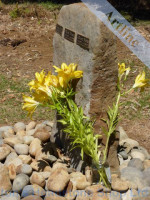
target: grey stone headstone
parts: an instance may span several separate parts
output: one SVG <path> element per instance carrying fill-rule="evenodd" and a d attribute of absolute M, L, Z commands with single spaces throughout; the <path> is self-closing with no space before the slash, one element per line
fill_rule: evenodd
<path fill-rule="evenodd" d="M 60 67 L 63 62 L 67 64 L 74 63 L 78 64 L 78 69 L 83 70 L 84 74 L 82 79 L 78 83 L 76 88 L 77 94 L 75 98 L 76 103 L 84 108 L 85 114 L 96 118 L 96 132 L 99 132 L 100 128 L 99 124 L 99 120 L 103 115 L 108 105 L 111 105 L 116 93 L 117 74 L 116 51 L 116 39 L 112 32 L 83 4 L 82 3 L 78 3 L 65 6 L 63 6 L 60 12 L 53 41 L 54 51 L 54 56 L 53 61 L 56 66 Z M 55 134 L 58 127 L 55 126 L 53 130 L 53 134 Z"/>

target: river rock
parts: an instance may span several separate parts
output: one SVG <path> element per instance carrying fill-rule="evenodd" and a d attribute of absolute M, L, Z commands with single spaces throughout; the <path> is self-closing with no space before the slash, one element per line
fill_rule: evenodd
<path fill-rule="evenodd" d="M 20 175 L 17 175 L 13 183 L 13 188 L 12 188 L 14 192 L 16 192 L 20 193 L 25 186 L 29 183 L 29 177 L 27 175 L 23 174 L 18 174 Z"/>
<path fill-rule="evenodd" d="M 6 194 L 6 193 L 11 191 L 12 187 L 9 176 L 9 172 L 7 167 L 0 163 L 0 195 Z"/>
<path fill-rule="evenodd" d="M 25 197 L 31 195 L 45 196 L 46 193 L 44 189 L 38 185 L 34 184 L 35 185 L 28 185 L 24 187 L 22 192 L 21 197 Z"/>
<path fill-rule="evenodd" d="M 43 199 L 46 200 L 68 200 L 64 197 L 60 196 L 55 193 L 51 191 L 47 191 L 46 194 L 45 198 Z"/>
<path fill-rule="evenodd" d="M 147 181 L 149 188 L 150 186 L 150 168 L 148 168 L 144 170 L 143 173 L 144 179 L 146 183 Z"/>
<path fill-rule="evenodd" d="M 18 131 L 25 130 L 26 128 L 25 124 L 22 122 L 17 122 L 14 126 L 14 130 L 17 134 Z"/>
<path fill-rule="evenodd" d="M 5 143 L 11 146 L 12 147 L 14 147 L 15 144 L 22 143 L 22 139 L 21 141 L 17 136 L 12 136 L 14 137 L 9 137 L 4 139 L 4 143 Z"/>
<path fill-rule="evenodd" d="M 10 153 L 10 149 L 6 147 L 0 147 L 0 161 L 4 160 L 9 154 Z"/>
<path fill-rule="evenodd" d="M 26 131 L 28 131 L 34 129 L 36 125 L 36 122 L 32 121 L 27 125 L 26 126 Z"/>
<path fill-rule="evenodd" d="M 133 147 L 138 147 L 139 145 L 140 144 L 136 141 L 132 139 L 128 138 L 127 139 L 121 140 L 119 143 L 119 145 L 124 147 L 126 152 L 129 153 L 131 149 L 135 148 Z"/>
<path fill-rule="evenodd" d="M 53 164 L 52 171 L 53 171 L 57 169 L 62 168 L 66 170 L 67 172 L 67 165 L 64 163 L 56 162 Z"/>
<path fill-rule="evenodd" d="M 89 186 L 85 188 L 85 192 L 89 194 L 97 193 L 98 192 L 103 191 L 103 186 L 100 184 L 95 185 Z"/>
<path fill-rule="evenodd" d="M 46 120 L 41 123 L 44 124 L 52 128 L 54 124 L 54 122 L 52 121 Z"/>
<path fill-rule="evenodd" d="M 42 148 L 41 143 L 41 141 L 37 138 L 35 138 L 31 143 L 29 147 L 29 152 L 31 156 L 35 156 L 37 151 Z"/>
<path fill-rule="evenodd" d="M 134 167 L 140 170 L 141 171 L 143 171 L 144 170 L 144 166 L 142 160 L 138 158 L 133 158 L 133 159 L 129 161 L 128 166 L 130 167 Z"/>
<path fill-rule="evenodd" d="M 125 161 L 126 160 L 128 159 L 128 153 L 127 155 L 126 151 L 123 151 L 119 152 L 119 153 Z"/>
<path fill-rule="evenodd" d="M 119 142 L 121 142 L 121 141 L 129 138 L 126 132 L 123 128 L 124 127 L 120 126 L 117 128 L 117 131 L 119 131 Z"/>
<path fill-rule="evenodd" d="M 36 195 L 30 195 L 28 196 L 21 199 L 23 200 L 44 200 L 42 198 Z"/>
<path fill-rule="evenodd" d="M 142 161 L 146 160 L 145 159 L 145 155 L 140 151 L 133 149 L 131 152 L 131 157 L 133 158 L 137 158 L 141 160 Z"/>
<path fill-rule="evenodd" d="M 23 139 L 24 144 L 30 145 L 31 143 L 34 139 L 34 137 L 32 136 L 24 136 Z"/>
<path fill-rule="evenodd" d="M 0 197 L 0 200 L 20 200 L 20 195 L 17 193 L 8 193 L 8 194 Z"/>
<path fill-rule="evenodd" d="M 16 133 L 16 134 L 20 139 L 20 137 L 24 137 L 26 135 L 26 131 L 25 130 L 21 130 Z"/>
<path fill-rule="evenodd" d="M 41 174 L 44 178 L 45 180 L 49 178 L 51 174 L 51 172 L 46 171 L 44 172 L 39 172 L 39 174 Z"/>
<path fill-rule="evenodd" d="M 77 195 L 76 200 L 90 200 L 90 196 L 84 191 L 86 190 L 77 190 L 76 193 L 77 191 Z M 91 197 L 92 197 L 92 196 L 91 195 Z"/>
<path fill-rule="evenodd" d="M 18 166 L 16 170 L 18 174 L 22 173 L 27 175 L 31 175 L 32 171 L 32 167 L 30 165 L 26 164 L 21 164 L 23 165 Z"/>
<path fill-rule="evenodd" d="M 144 165 L 144 169 L 150 168 L 150 160 L 144 160 L 143 165 Z"/>
<path fill-rule="evenodd" d="M 14 136 L 14 132 L 6 131 L 2 133 L 2 138 L 14 137 L 12 136 Z"/>
<path fill-rule="evenodd" d="M 49 151 L 45 152 L 44 153 L 42 149 L 38 149 L 40 150 L 37 150 L 35 157 L 36 160 L 46 160 L 51 163 L 53 163 L 57 161 L 57 158 L 55 156 L 51 155 L 50 155 Z"/>
<path fill-rule="evenodd" d="M 138 189 L 141 189 L 148 186 L 147 182 L 142 178 L 144 178 L 143 174 L 139 169 L 132 167 L 127 167 L 121 170 L 121 179 L 124 180 L 130 181 L 137 185 Z"/>
<path fill-rule="evenodd" d="M 2 133 L 7 132 L 14 134 L 14 128 L 11 126 L 2 126 L 4 127 L 0 127 L 0 137 L 2 140 Z"/>
<path fill-rule="evenodd" d="M 31 164 L 32 160 L 31 156 L 29 155 L 19 155 L 18 158 L 21 159 L 23 164 Z"/>
<path fill-rule="evenodd" d="M 22 160 L 20 159 L 19 158 L 19 157 L 16 158 L 10 161 L 5 165 L 8 166 L 12 164 L 16 165 L 14 166 L 17 167 L 22 164 Z"/>
<path fill-rule="evenodd" d="M 30 183 L 32 184 L 36 184 L 42 187 L 44 187 L 46 182 L 45 183 L 45 178 L 39 173 L 37 172 L 33 172 L 30 178 Z"/>
<path fill-rule="evenodd" d="M 7 157 L 4 164 L 6 165 L 11 161 L 12 161 L 19 156 L 15 153 L 17 152 L 11 152 Z"/>
<path fill-rule="evenodd" d="M 29 148 L 27 144 L 15 144 L 14 147 L 15 151 L 20 155 L 27 155 L 29 151 Z"/>
<path fill-rule="evenodd" d="M 64 169 L 63 168 L 59 168 L 59 169 L 54 170 L 51 174 L 48 180 L 47 184 L 47 188 L 52 191 L 55 192 L 59 192 L 64 190 L 67 185 L 69 181 L 70 176 L 69 176 L 68 172 Z"/>
<path fill-rule="evenodd" d="M 88 181 L 87 183 L 86 176 L 84 175 L 80 172 L 74 172 L 70 174 L 70 181 L 75 185 L 78 190 L 83 190 L 87 187 L 91 185 Z"/>
<path fill-rule="evenodd" d="M 112 189 L 118 192 L 123 192 L 127 191 L 129 187 L 128 188 L 128 183 L 127 182 L 122 180 L 118 178 L 114 178 L 113 180 L 112 178 L 112 184 L 111 185 Z"/>
<path fill-rule="evenodd" d="M 0 147 L 2 147 L 4 143 L 3 139 L 0 139 Z"/>
<path fill-rule="evenodd" d="M 8 167 L 9 171 L 9 174 L 10 180 L 14 180 L 16 177 L 16 168 L 14 164 L 10 164 Z"/>
<path fill-rule="evenodd" d="M 34 134 L 33 136 L 36 138 L 37 138 L 43 142 L 45 142 L 49 140 L 50 138 L 50 132 L 47 131 L 46 128 L 41 128 L 43 129 L 37 129 Z"/>
<path fill-rule="evenodd" d="M 26 135 L 29 136 L 33 136 L 36 130 L 37 129 L 32 129 L 27 131 L 26 130 Z"/>

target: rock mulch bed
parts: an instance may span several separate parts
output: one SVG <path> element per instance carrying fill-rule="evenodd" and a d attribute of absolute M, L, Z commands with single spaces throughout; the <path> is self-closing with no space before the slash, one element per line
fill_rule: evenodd
<path fill-rule="evenodd" d="M 69 166 L 69 158 L 63 155 L 59 149 L 55 145 L 50 142 L 51 131 L 53 124 L 52 122 L 48 121 L 38 124 L 33 121 L 26 125 L 20 121 L 13 126 L 4 126 L 0 128 L 0 200 L 47 200 L 108 200 L 146 200 L 150 199 L 150 156 L 148 152 L 135 141 L 129 138 L 123 129 L 119 126 L 120 138 L 118 152 L 118 156 L 120 163 L 120 174 L 117 172 L 112 175 L 112 190 L 106 188 L 100 184 L 93 184 L 92 173 L 90 166 L 85 169 L 85 174 L 78 172 Z"/>

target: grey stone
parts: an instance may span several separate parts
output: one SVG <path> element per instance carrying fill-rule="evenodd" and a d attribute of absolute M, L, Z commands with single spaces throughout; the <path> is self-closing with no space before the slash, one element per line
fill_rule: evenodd
<path fill-rule="evenodd" d="M 145 159 L 150 159 L 150 155 L 147 150 L 143 147 L 139 146 L 138 149 L 138 151 L 142 152 L 145 156 Z"/>
<path fill-rule="evenodd" d="M 17 193 L 9 193 L 6 195 L 4 195 L 0 197 L 0 200 L 20 200 L 20 195 Z"/>
<path fill-rule="evenodd" d="M 17 122 L 14 126 L 14 130 L 17 134 L 18 131 L 25 130 L 26 129 L 26 125 L 22 122 Z"/>
<path fill-rule="evenodd" d="M 118 131 L 119 131 L 120 136 L 119 141 L 121 141 L 125 139 L 128 139 L 128 136 L 122 126 L 119 126 L 117 130 Z"/>
<path fill-rule="evenodd" d="M 20 169 L 20 173 L 22 173 L 27 175 L 31 175 L 32 171 L 32 167 L 31 166 L 27 164 L 22 164 L 24 165 L 21 165 Z"/>
<path fill-rule="evenodd" d="M 3 139 L 0 139 L 0 146 L 1 148 L 4 143 Z"/>
<path fill-rule="evenodd" d="M 132 139 L 128 138 L 127 139 L 121 140 L 119 143 L 119 145 L 124 147 L 127 153 L 129 153 L 134 147 L 138 147 L 139 145 L 140 144 L 136 141 Z"/>
<path fill-rule="evenodd" d="M 20 155 L 27 155 L 29 151 L 29 146 L 26 144 L 18 144 L 20 143 L 14 145 L 14 147 L 15 151 Z"/>
<path fill-rule="evenodd" d="M 29 135 L 25 136 L 24 135 L 23 140 L 24 144 L 30 145 L 31 143 L 34 139 L 34 137 Z"/>
<path fill-rule="evenodd" d="M 22 193 L 21 192 L 21 197 L 25 197 L 31 195 L 33 195 L 44 196 L 46 193 L 44 189 L 38 185 L 28 185 L 24 187 Z"/>
<path fill-rule="evenodd" d="M 133 149 L 131 152 L 131 157 L 134 158 L 138 158 L 143 161 L 145 160 L 145 156 L 143 152 L 142 152 L 137 149 Z"/>
<path fill-rule="evenodd" d="M 14 160 L 14 159 L 18 157 L 19 156 L 15 153 L 17 152 L 11 152 L 7 157 L 4 164 L 6 165 L 10 162 Z"/>
<path fill-rule="evenodd" d="M 4 160 L 9 154 L 10 153 L 10 149 L 6 147 L 0 147 L 0 161 Z"/>
<path fill-rule="evenodd" d="M 149 188 L 150 186 L 150 168 L 148 168 L 144 170 L 143 173 L 144 179 L 148 184 Z"/>
<path fill-rule="evenodd" d="M 30 130 L 35 128 L 36 124 L 36 122 L 32 121 L 27 125 L 26 126 L 26 131 Z"/>
<path fill-rule="evenodd" d="M 148 186 L 148 185 L 147 181 L 144 180 L 144 176 L 142 172 L 138 169 L 133 167 L 126 167 L 122 169 L 121 172 L 121 179 L 124 180 L 130 181 L 134 183 L 137 187 L 139 189 L 141 189 Z"/>
<path fill-rule="evenodd" d="M 14 132 L 14 130 L 12 126 L 2 126 L 4 127 L 0 127 L 0 139 L 2 139 L 2 133 L 5 132 L 11 131 Z"/>
<path fill-rule="evenodd" d="M 140 170 L 141 171 L 145 170 L 144 169 L 144 166 L 142 161 L 138 158 L 133 158 L 135 159 L 130 160 L 128 164 L 128 167 L 134 167 Z"/>
<path fill-rule="evenodd" d="M 23 174 L 18 174 L 20 175 L 17 175 L 13 183 L 13 188 L 11 189 L 15 192 L 20 193 L 25 186 L 29 183 L 29 177 L 27 175 Z"/>
<path fill-rule="evenodd" d="M 99 133 L 100 117 L 104 116 L 105 114 L 106 107 L 112 103 L 112 99 L 114 99 L 116 92 L 117 75 L 116 54 L 116 38 L 108 28 L 104 26 L 104 25 L 84 4 L 80 3 L 78 4 L 73 4 L 62 7 L 58 19 L 58 24 L 63 27 L 63 32 L 61 37 L 58 33 L 55 33 L 53 42 L 54 48 L 54 65 L 60 67 L 63 62 L 67 64 L 74 63 L 78 64 L 78 70 L 83 70 L 84 75 L 82 79 L 78 83 L 76 88 L 77 94 L 75 97 L 75 100 L 77 104 L 83 107 L 85 114 L 89 115 L 94 116 L 96 120 L 95 127 L 95 132 Z M 54 123 L 52 131 L 51 141 L 55 142 L 56 138 L 58 144 L 62 145 L 66 152 L 68 149 L 68 143 L 62 132 L 59 137 L 57 137 L 60 130 L 59 124 Z M 81 35 L 89 39 L 89 49 L 85 49 L 80 46 L 76 43 L 77 36 Z M 65 28 L 75 32 L 75 39 L 73 43 L 64 38 Z M 72 158 L 72 167 L 76 166 L 77 167 L 81 159 L 78 155 L 80 154 L 79 151 L 76 154 L 74 150 L 71 156 Z M 87 26 L 87 21 L 89 22 Z"/>
<path fill-rule="evenodd" d="M 51 127 L 52 129 L 54 122 L 47 120 L 41 123 Z"/>
<path fill-rule="evenodd" d="M 122 151 L 118 153 L 124 158 L 122 159 L 126 160 L 128 159 L 128 153 L 127 155 L 126 151 Z"/>

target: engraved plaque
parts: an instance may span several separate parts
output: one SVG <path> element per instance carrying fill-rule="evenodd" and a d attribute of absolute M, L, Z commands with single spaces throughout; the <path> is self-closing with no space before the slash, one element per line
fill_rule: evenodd
<path fill-rule="evenodd" d="M 75 34 L 76 33 L 68 29 L 65 29 L 64 38 L 68 40 L 69 41 L 74 43 Z"/>
<path fill-rule="evenodd" d="M 89 38 L 87 38 L 79 34 L 78 33 L 77 38 L 76 44 L 80 46 L 80 47 L 84 49 L 89 50 Z"/>
<path fill-rule="evenodd" d="M 58 24 L 56 26 L 56 33 L 57 33 L 61 36 L 62 36 L 63 28 L 63 27 Z"/>

